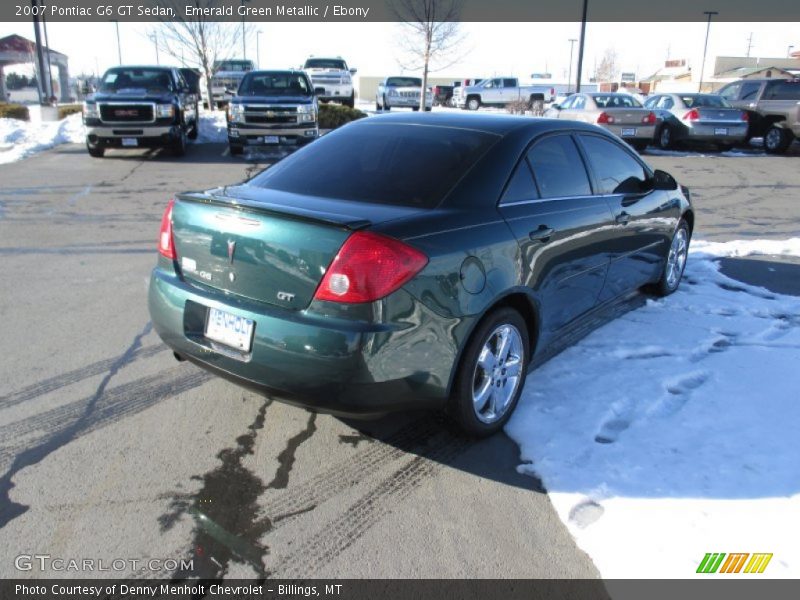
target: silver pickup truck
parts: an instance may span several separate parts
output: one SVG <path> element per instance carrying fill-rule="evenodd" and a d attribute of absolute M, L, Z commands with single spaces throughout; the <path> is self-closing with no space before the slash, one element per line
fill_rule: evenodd
<path fill-rule="evenodd" d="M 552 102 L 556 95 L 554 87 L 547 85 L 536 85 L 520 86 L 517 78 L 507 77 L 485 79 L 476 85 L 463 87 L 457 97 L 456 101 L 459 108 L 465 108 L 471 110 L 476 110 L 483 106 L 494 106 L 501 107 L 519 101 L 525 101 L 530 108 L 541 110 L 545 103 Z"/>

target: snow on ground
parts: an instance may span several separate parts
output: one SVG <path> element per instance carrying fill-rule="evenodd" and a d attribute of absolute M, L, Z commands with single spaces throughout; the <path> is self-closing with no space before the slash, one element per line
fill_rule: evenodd
<path fill-rule="evenodd" d="M 647 300 L 646 305 L 607 324 L 531 373 L 518 408 L 505 430 L 521 447 L 520 472 L 536 473 L 543 480 L 558 514 L 605 578 L 692 578 L 706 552 L 775 554 L 762 577 L 800 577 L 800 433 L 800 297 L 783 296 L 727 278 L 721 274 L 716 258 L 764 254 L 800 255 L 800 238 L 783 241 L 694 242 L 681 289 L 669 298 Z"/>

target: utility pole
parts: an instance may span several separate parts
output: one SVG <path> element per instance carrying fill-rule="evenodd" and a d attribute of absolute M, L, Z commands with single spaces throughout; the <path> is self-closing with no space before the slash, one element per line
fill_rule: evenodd
<path fill-rule="evenodd" d="M 753 37 L 753 33 L 751 32 L 748 38 L 748 42 L 747 46 L 746 57 L 750 57 L 750 53 L 753 45 L 752 43 Z"/>
<path fill-rule="evenodd" d="M 40 104 L 44 104 L 44 98 L 47 93 L 45 79 L 45 69 L 44 58 L 42 49 L 41 34 L 39 26 L 39 20 L 37 15 L 39 10 L 39 4 L 38 0 L 31 0 L 33 18 L 35 43 L 36 47 L 38 75 L 37 80 L 37 88 Z"/>
<path fill-rule="evenodd" d="M 243 50 L 242 55 L 242 59 L 246 59 L 246 43 L 245 22 L 245 18 L 243 14 L 242 19 L 242 29 L 241 33 L 242 39 L 242 48 Z M 249 2 L 251 0 L 239 0 L 242 7 L 244 6 L 245 2 Z"/>
<path fill-rule="evenodd" d="M 791 58 L 792 52 L 793 47 L 794 49 L 794 45 L 789 45 L 787 49 L 787 58 Z"/>
<path fill-rule="evenodd" d="M 581 25 L 577 71 L 576 88 L 576 92 L 579 93 L 581 88 L 582 68 L 585 43 L 585 35 L 588 6 L 588 0 L 583 0 L 582 18 Z"/>
<path fill-rule="evenodd" d="M 569 39 L 570 47 L 570 54 L 568 74 L 568 82 L 567 93 L 569 94 L 571 90 L 571 84 L 573 56 L 574 43 L 578 41 L 575 39 Z"/>
<path fill-rule="evenodd" d="M 260 36 L 263 32 L 259 29 L 256 33 L 256 44 L 257 48 L 256 55 L 256 68 L 260 70 Z"/>
<path fill-rule="evenodd" d="M 707 50 L 710 28 L 712 16 L 720 14 L 716 11 L 704 11 L 704 14 L 708 16 L 707 24 L 707 28 L 704 47 L 703 60 L 701 66 L 700 82 L 699 83 L 698 92 L 702 92 L 703 81 Z"/>
<path fill-rule="evenodd" d="M 46 66 L 47 72 L 48 94 L 48 103 L 55 95 L 53 85 L 51 60 L 48 36 L 46 19 L 45 16 L 46 11 L 42 13 L 42 23 L 44 34 L 44 47 L 46 51 Z M 44 3 L 42 0 L 42 7 L 44 8 Z"/>
<path fill-rule="evenodd" d="M 115 19 L 110 20 L 115 23 L 118 49 L 118 59 L 119 65 L 122 65 L 121 42 L 120 40 L 119 25 L 119 21 Z"/>
<path fill-rule="evenodd" d="M 157 31 L 155 31 L 151 34 L 148 34 L 148 36 L 154 43 L 155 48 L 156 60 L 157 65 L 160 65 L 159 49 L 158 44 L 158 40 Z"/>

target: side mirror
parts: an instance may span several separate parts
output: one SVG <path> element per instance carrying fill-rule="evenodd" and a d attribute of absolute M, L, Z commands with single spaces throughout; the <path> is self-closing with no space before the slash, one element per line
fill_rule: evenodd
<path fill-rule="evenodd" d="M 351 75 L 355 75 L 357 73 L 357 69 L 355 68 L 350 68 L 349 71 Z"/>
<path fill-rule="evenodd" d="M 661 170 L 655 170 L 653 177 L 653 189 L 657 190 L 672 191 L 678 189 L 678 182 L 668 173 Z"/>
<path fill-rule="evenodd" d="M 237 90 L 232 88 L 225 88 L 225 93 L 232 95 L 236 95 L 237 94 Z"/>
<path fill-rule="evenodd" d="M 324 95 L 325 93 L 325 88 L 323 87 L 318 87 L 314 88 L 314 94 L 317 95 Z"/>

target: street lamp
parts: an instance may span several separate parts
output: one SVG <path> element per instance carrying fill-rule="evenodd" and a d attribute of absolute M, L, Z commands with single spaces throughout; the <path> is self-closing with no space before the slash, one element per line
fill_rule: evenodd
<path fill-rule="evenodd" d="M 160 65 L 159 51 L 157 35 L 157 31 L 152 32 L 154 33 L 148 34 L 148 36 L 153 42 L 155 47 L 156 61 L 157 65 Z"/>
<path fill-rule="evenodd" d="M 246 59 L 246 43 L 245 22 L 245 18 L 243 13 L 242 22 L 242 33 L 241 31 L 243 54 L 242 59 Z M 240 0 L 241 7 L 243 7 L 245 3 L 251 0 Z"/>
<path fill-rule="evenodd" d="M 259 70 L 260 68 L 260 36 L 263 32 L 259 29 L 256 33 L 256 43 L 257 47 L 256 60 L 256 65 Z"/>
<path fill-rule="evenodd" d="M 701 66 L 700 81 L 699 83 L 698 92 L 702 92 L 704 73 L 709 35 L 712 16 L 720 14 L 716 11 L 704 11 L 703 14 L 707 15 L 707 28 L 704 47 L 703 58 Z"/>
<path fill-rule="evenodd" d="M 118 49 L 118 60 L 120 65 L 122 65 L 122 61 L 121 46 L 119 28 L 119 21 L 115 19 L 110 20 L 115 23 L 116 29 L 116 33 Z"/>
<path fill-rule="evenodd" d="M 789 45 L 787 49 L 787 57 L 791 58 L 792 54 L 792 50 L 794 47 L 794 45 Z"/>
<path fill-rule="evenodd" d="M 578 41 L 575 39 L 569 39 L 570 47 L 570 55 L 568 73 L 568 81 L 567 94 L 569 94 L 571 90 L 571 80 L 573 56 L 574 43 Z"/>
<path fill-rule="evenodd" d="M 581 27 L 578 58 L 576 82 L 576 92 L 580 93 L 581 87 L 582 70 L 585 42 L 585 34 L 587 18 L 588 4 L 588 0 L 584 0 L 583 3 Z"/>

